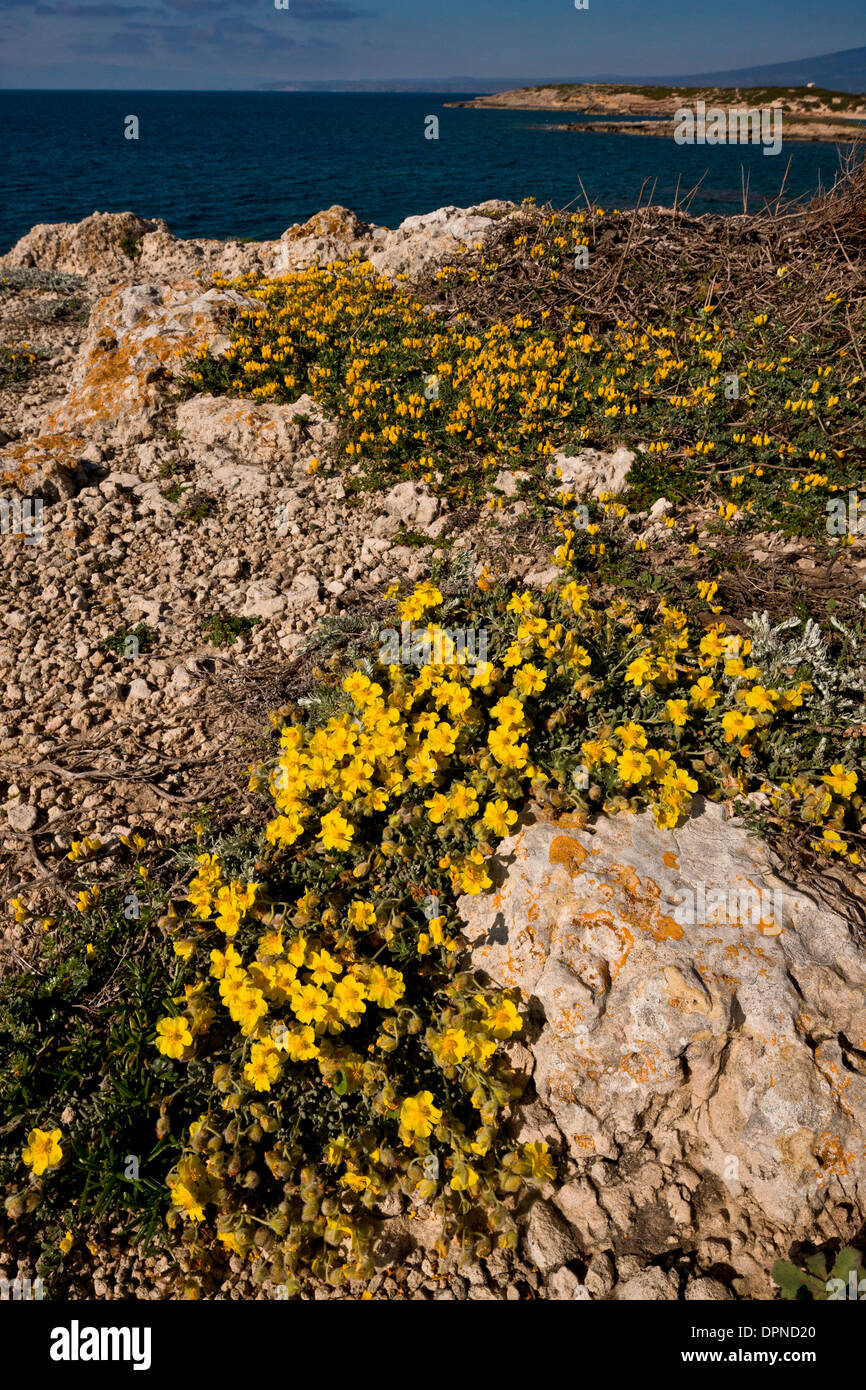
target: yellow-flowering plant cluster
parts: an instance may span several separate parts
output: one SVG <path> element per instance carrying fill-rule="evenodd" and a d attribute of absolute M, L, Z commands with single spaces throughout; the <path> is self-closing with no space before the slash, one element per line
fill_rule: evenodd
<path fill-rule="evenodd" d="M 0 386 L 4 386 L 12 382 L 23 380 L 33 369 L 43 354 L 38 350 L 33 348 L 28 344 L 6 344 L 0 343 Z"/>
<path fill-rule="evenodd" d="M 383 893 L 383 882 L 361 883 L 375 871 L 346 872 L 344 851 L 323 845 L 321 854 L 289 867 L 276 860 L 258 883 L 231 880 L 217 857 L 203 853 L 186 901 L 191 910 L 171 926 L 176 951 L 206 972 L 177 997 L 178 1012 L 158 1021 L 156 1047 L 171 1059 L 206 1061 L 213 1074 L 213 1105 L 190 1127 L 188 1147 L 168 1179 L 174 1208 L 194 1226 L 214 1215 L 218 1240 L 236 1255 L 256 1257 L 256 1273 L 294 1285 L 294 1274 L 303 1267 L 332 1282 L 369 1277 L 377 1205 L 396 1191 L 433 1206 L 441 1214 L 443 1248 L 458 1234 L 475 1256 L 515 1240 L 508 1199 L 527 1177 L 554 1176 L 547 1152 L 504 1145 L 499 1124 L 502 1109 L 521 1092 L 498 1046 L 523 1027 L 515 999 L 455 972 L 449 909 L 425 916 L 411 893 L 405 903 Z M 299 876 L 310 885 L 297 897 L 291 883 Z"/>
<path fill-rule="evenodd" d="M 543 469 L 556 449 L 571 453 L 585 441 L 617 447 L 626 434 L 637 450 L 631 485 L 640 507 L 662 495 L 696 496 L 712 486 L 727 522 L 760 523 L 771 516 L 801 533 L 823 532 L 825 499 L 848 489 L 866 387 L 845 323 L 852 307 L 828 295 L 815 333 L 789 332 L 800 292 L 800 276 L 779 277 L 767 266 L 754 290 L 769 313 L 699 294 L 672 314 L 662 293 L 639 319 L 603 310 L 608 272 L 604 239 L 625 240 L 630 218 L 616 211 L 569 214 L 528 208 L 517 221 L 504 221 L 489 243 L 467 252 L 409 293 L 357 258 L 272 279 L 251 275 L 231 283 L 257 302 L 237 315 L 226 355 L 214 359 L 205 347 L 187 368 L 189 388 L 289 403 L 308 391 L 341 425 L 335 463 L 357 467 L 373 483 L 414 475 L 457 497 L 482 496 L 500 467 L 528 469 L 536 491 L 547 492 Z M 594 269 L 573 270 L 574 255 L 590 242 Z M 822 479 L 820 497 L 800 488 L 805 478 Z"/>
<path fill-rule="evenodd" d="M 219 1238 L 236 1253 L 254 1252 L 260 1269 L 290 1280 L 304 1263 L 331 1281 L 368 1276 L 377 1205 L 395 1190 L 440 1212 L 446 1241 L 459 1232 L 478 1254 L 515 1239 L 510 1199 L 522 1182 L 554 1175 L 547 1151 L 509 1144 L 501 1121 L 520 1090 L 501 1052 L 521 1028 L 520 1000 L 479 986 L 460 966 L 459 896 L 484 892 L 494 884 L 496 843 L 513 829 L 531 792 L 585 812 L 652 809 L 660 825 L 673 827 L 687 814 L 697 793 L 741 803 L 756 791 L 792 819 L 821 825 L 820 848 L 859 863 L 863 805 L 854 744 L 838 750 L 830 771 L 813 738 L 815 691 L 805 668 L 770 673 L 753 664 L 749 639 L 732 636 L 718 620 L 692 626 L 687 613 L 663 601 L 643 614 L 619 599 L 600 607 L 578 578 L 566 578 L 543 595 L 488 586 L 448 598 L 429 580 L 398 602 L 399 619 L 422 625 L 441 663 L 387 666 L 373 658 L 346 674 L 324 677 L 333 711 L 326 720 L 279 719 L 279 749 L 272 763 L 256 768 L 251 782 L 274 806 L 256 879 L 234 879 L 219 858 L 203 853 L 171 935 L 195 974 L 174 1015 L 161 1021 L 157 1046 L 166 1056 L 211 1064 L 218 1103 L 199 1118 L 171 1178 L 173 1203 L 194 1226 L 215 1215 Z M 462 630 L 485 625 L 489 659 L 475 661 L 450 639 L 458 615 Z"/>

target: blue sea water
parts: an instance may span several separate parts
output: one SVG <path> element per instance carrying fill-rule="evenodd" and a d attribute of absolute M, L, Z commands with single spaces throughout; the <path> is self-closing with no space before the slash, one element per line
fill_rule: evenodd
<path fill-rule="evenodd" d="M 163 217 L 178 236 L 273 238 L 335 201 L 353 209 L 362 219 L 390 226 L 445 204 L 470 205 L 492 197 L 584 204 L 580 186 L 606 206 L 633 206 L 645 179 L 656 203 L 668 204 L 701 181 L 690 208 L 695 212 L 733 213 L 742 210 L 742 182 L 748 178 L 752 208 L 777 195 L 790 157 L 786 193 L 801 195 L 832 183 L 840 160 L 833 145 L 790 143 L 774 158 L 751 146 L 678 146 L 669 138 L 544 130 L 558 116 L 536 111 L 448 109 L 456 94 L 394 94 L 4 91 L 0 93 L 0 252 L 5 251 L 36 222 L 77 221 L 95 211 L 131 210 L 145 217 Z M 138 116 L 140 139 L 125 139 L 125 117 Z M 439 117 L 439 140 L 425 139 L 425 118 Z"/>

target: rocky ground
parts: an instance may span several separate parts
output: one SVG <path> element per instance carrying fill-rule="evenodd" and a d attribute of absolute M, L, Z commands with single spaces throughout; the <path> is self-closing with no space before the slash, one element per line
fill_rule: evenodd
<path fill-rule="evenodd" d="M 361 250 L 392 275 L 420 269 L 485 232 L 489 214 L 445 209 L 396 234 L 362 227 L 350 214 L 335 208 L 277 243 L 246 245 L 181 241 L 128 215 L 97 215 L 76 226 L 34 229 L 0 264 L 0 341 L 28 342 L 41 356 L 35 376 L 0 387 L 0 469 L 8 496 L 45 498 L 42 540 L 34 545 L 4 534 L 2 667 L 5 686 L 0 751 L 6 856 L 30 858 L 83 832 L 103 836 L 132 824 L 169 834 L 186 824 L 188 807 L 244 792 L 245 774 L 268 710 L 284 702 L 306 638 L 326 616 L 374 612 L 388 583 L 425 574 L 438 546 L 469 547 L 465 514 L 450 512 L 413 483 L 350 501 L 341 482 L 309 472 L 333 432 L 308 398 L 287 410 L 204 398 L 180 404 L 166 380 L 164 366 L 215 335 L 217 314 L 234 292 L 202 292 L 195 276 L 310 263 Z M 473 514 L 471 549 L 479 570 L 491 550 L 523 574 L 546 559 L 546 542 L 526 524 L 524 504 L 514 503 L 504 521 Z M 219 614 L 254 621 L 229 645 L 215 646 L 202 628 Z M 104 647 L 105 639 L 145 623 L 149 637 L 136 654 Z M 59 296 L 43 284 L 51 274 L 80 277 Z"/>

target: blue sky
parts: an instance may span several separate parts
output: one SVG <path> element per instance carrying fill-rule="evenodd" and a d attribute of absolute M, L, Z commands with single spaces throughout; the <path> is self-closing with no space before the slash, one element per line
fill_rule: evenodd
<path fill-rule="evenodd" d="M 289 10 L 277 10 L 272 0 L 0 0 L 0 87 L 251 89 L 279 82 L 406 78 L 431 79 L 468 75 L 493 83 L 508 79 L 585 78 L 600 74 L 665 76 L 784 61 L 866 45 L 866 9 L 862 0 L 697 0 L 589 0 L 589 9 L 576 11 L 573 0 L 290 0 Z"/>

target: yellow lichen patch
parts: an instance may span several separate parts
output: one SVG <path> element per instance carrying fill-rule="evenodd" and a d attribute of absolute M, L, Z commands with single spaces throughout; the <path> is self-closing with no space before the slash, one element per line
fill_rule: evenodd
<path fill-rule="evenodd" d="M 777 1139 L 777 1152 L 780 1165 L 790 1169 L 796 1174 L 812 1176 L 816 1174 L 815 1161 L 815 1134 L 806 1128 L 801 1128 L 781 1136 Z"/>
<path fill-rule="evenodd" d="M 588 852 L 580 842 L 571 836 L 560 835 L 555 837 L 551 844 L 549 854 L 549 863 L 562 865 L 570 877 L 574 878 L 580 873 L 587 856 Z"/>
<path fill-rule="evenodd" d="M 558 1008 L 550 1020 L 552 1030 L 555 1036 L 564 1039 L 570 1038 L 581 1024 L 585 1023 L 585 1014 L 582 1008 L 575 1004 L 570 1007 Z M 561 991 L 556 991 L 554 997 L 562 993 Z"/>
<path fill-rule="evenodd" d="M 657 941 L 672 940 L 679 940 L 684 936 L 683 928 L 672 917 L 659 913 L 653 931 L 653 936 Z"/>
<path fill-rule="evenodd" d="M 635 870 L 630 866 L 614 864 L 610 866 L 608 872 L 610 877 L 621 886 L 628 895 L 635 896 L 641 892 L 641 881 Z"/>
<path fill-rule="evenodd" d="M 784 927 L 773 919 L 761 920 L 757 925 L 757 930 L 763 935 L 773 937 L 781 936 Z"/>
<path fill-rule="evenodd" d="M 632 1052 L 626 1055 L 622 1060 L 618 1069 L 624 1072 L 636 1082 L 645 1083 L 657 1079 L 656 1074 L 658 1070 L 657 1061 L 645 1053 Z"/>
<path fill-rule="evenodd" d="M 825 1177 L 835 1176 L 840 1177 L 848 1174 L 854 1155 L 846 1151 L 839 1136 L 825 1130 L 818 1138 L 813 1151 Z"/>
<path fill-rule="evenodd" d="M 0 465 L 11 464 L 11 468 L 3 470 L 0 476 L 4 485 L 16 486 L 29 476 L 38 473 L 50 478 L 61 470 L 71 474 L 79 465 L 79 452 L 85 441 L 80 435 L 69 432 L 43 434 L 30 441 L 10 444 L 0 451 Z"/>

